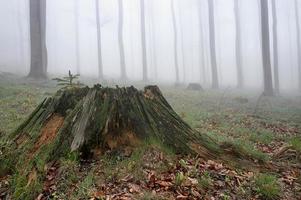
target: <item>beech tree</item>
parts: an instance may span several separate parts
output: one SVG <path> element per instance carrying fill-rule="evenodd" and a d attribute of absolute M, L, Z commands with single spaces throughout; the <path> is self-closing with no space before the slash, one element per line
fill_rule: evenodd
<path fill-rule="evenodd" d="M 241 40 L 241 30 L 239 4 L 239 0 L 234 0 L 234 8 L 235 18 L 236 30 L 235 47 L 236 57 L 237 75 L 237 87 L 239 88 L 243 88 L 244 84 L 243 76 L 242 63 L 242 59 Z"/>
<path fill-rule="evenodd" d="M 171 0 L 172 19 L 173 24 L 174 40 L 174 61 L 175 67 L 176 79 L 176 83 L 177 85 L 180 81 L 179 75 L 179 71 L 178 54 L 178 38 L 177 27 L 176 16 L 175 5 L 174 0 Z"/>
<path fill-rule="evenodd" d="M 142 57 L 143 75 L 143 81 L 147 81 L 148 79 L 148 74 L 147 69 L 148 71 L 147 62 L 147 58 L 146 41 L 146 32 L 145 15 L 145 0 L 140 0 L 140 11 L 141 29 L 141 37 L 142 53 Z"/>
<path fill-rule="evenodd" d="M 96 17 L 97 33 L 97 38 L 98 56 L 98 78 L 101 80 L 103 80 L 103 68 L 102 53 L 102 49 L 101 32 L 101 27 L 100 16 L 100 12 L 99 10 L 100 4 L 99 0 L 95 0 L 96 13 Z"/>
<path fill-rule="evenodd" d="M 274 70 L 274 82 L 275 92 L 278 94 L 280 91 L 279 84 L 280 86 L 279 79 L 279 66 L 278 49 L 278 24 L 277 13 L 276 0 L 272 0 L 272 7 L 273 25 L 273 52 Z"/>
<path fill-rule="evenodd" d="M 30 5 L 30 33 L 31 55 L 31 61 L 30 68 L 29 77 L 38 79 L 43 78 L 41 79 L 47 78 L 47 59 L 46 36 L 46 0 L 31 0 L 29 1 Z"/>
<path fill-rule="evenodd" d="M 262 42 L 262 49 L 263 69 L 264 89 L 264 95 L 271 96 L 274 94 L 273 86 L 272 73 L 270 55 L 270 50 L 269 23 L 269 15 L 268 4 L 268 0 L 261 0 L 261 22 Z"/>
<path fill-rule="evenodd" d="M 214 89 L 218 89 L 219 87 L 218 73 L 217 68 L 216 54 L 216 50 L 215 31 L 215 23 L 214 4 L 214 0 L 208 0 L 209 16 L 209 31 L 210 49 L 210 54 L 212 73 L 212 88 Z"/>
<path fill-rule="evenodd" d="M 206 75 L 205 64 L 204 45 L 204 32 L 202 20 L 203 19 L 201 10 L 202 6 L 202 4 L 200 0 L 198 3 L 199 8 L 198 6 L 199 25 L 199 39 L 200 59 L 200 80 L 204 82 L 202 83 L 205 84 Z"/>
<path fill-rule="evenodd" d="M 299 16 L 300 18 L 299 13 L 298 2 L 299 1 L 295 0 L 295 6 L 296 22 L 297 38 L 297 46 L 298 68 L 299 77 L 298 78 L 298 88 L 300 92 L 301 90 L 301 54 L 300 37 L 300 23 Z"/>
<path fill-rule="evenodd" d="M 77 74 L 79 74 L 81 73 L 80 68 L 81 70 L 80 57 L 79 35 L 79 30 L 80 32 L 79 25 L 79 0 L 75 0 L 74 3 L 74 15 L 75 31 L 75 46 L 76 66 L 76 70 Z"/>
<path fill-rule="evenodd" d="M 118 30 L 118 42 L 119 46 L 120 60 L 121 78 L 122 80 L 126 80 L 127 78 L 126 71 L 125 54 L 124 46 L 123 35 L 123 27 L 124 23 L 123 14 L 123 0 L 118 0 L 118 9 L 119 13 Z"/>

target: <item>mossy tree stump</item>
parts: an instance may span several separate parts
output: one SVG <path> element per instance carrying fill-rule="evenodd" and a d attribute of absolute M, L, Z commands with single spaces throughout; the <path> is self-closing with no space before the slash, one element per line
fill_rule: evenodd
<path fill-rule="evenodd" d="M 65 157 L 72 155 L 72 152 L 88 155 L 101 151 L 112 150 L 124 151 L 128 148 L 134 148 L 140 144 L 143 140 L 150 138 L 155 138 L 161 141 L 163 144 L 173 148 L 176 152 L 183 153 L 194 153 L 205 159 L 211 159 L 215 160 L 221 158 L 227 148 L 223 149 L 216 142 L 206 135 L 197 132 L 181 119 L 168 103 L 157 86 L 151 86 L 145 87 L 144 91 L 140 91 L 133 87 L 121 88 L 104 88 L 98 84 L 92 88 L 71 88 L 58 91 L 53 97 L 45 99 L 19 128 L 12 134 L 13 142 L 12 146 L 13 152 L 7 155 L 12 161 L 18 175 L 16 183 L 21 189 L 15 191 L 17 198 L 27 197 L 23 195 L 24 191 L 30 191 L 29 187 L 40 187 L 34 184 L 34 179 L 42 179 L 47 164 Z"/>

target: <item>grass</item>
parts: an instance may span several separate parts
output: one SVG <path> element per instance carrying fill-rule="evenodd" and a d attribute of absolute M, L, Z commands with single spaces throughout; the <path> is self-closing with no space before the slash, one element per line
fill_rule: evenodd
<path fill-rule="evenodd" d="M 212 180 L 210 176 L 209 172 L 204 172 L 203 175 L 198 178 L 198 183 L 199 187 L 201 187 L 203 189 L 207 190 L 212 187 Z"/>
<path fill-rule="evenodd" d="M 259 112 L 254 115 L 254 107 L 256 104 L 257 96 L 252 94 L 234 93 L 224 95 L 224 92 L 213 91 L 197 92 L 186 91 L 182 89 L 166 88 L 162 87 L 164 95 L 176 111 L 188 124 L 202 133 L 210 136 L 220 143 L 227 142 L 234 146 L 238 152 L 263 162 L 267 161 L 269 157 L 258 149 L 257 143 L 267 145 L 275 141 L 281 141 L 291 145 L 297 152 L 301 153 L 301 137 L 279 136 L 271 130 L 262 125 L 263 122 L 269 124 L 282 124 L 290 128 L 295 128 L 301 132 L 301 106 L 300 99 L 292 97 L 276 97 L 271 100 L 269 105 L 259 104 Z M 6 162 L 2 154 L 5 149 L 5 138 L 10 133 L 25 119 L 40 102 L 44 98 L 50 95 L 54 92 L 55 88 L 20 84 L 10 85 L 2 83 L 0 87 L 0 165 Z M 111 181 L 122 178 L 127 174 L 132 174 L 135 180 L 139 180 L 143 179 L 142 173 L 143 159 L 144 153 L 154 147 L 163 152 L 165 156 L 173 158 L 176 152 L 172 149 L 163 145 L 162 142 L 154 138 L 148 138 L 143 145 L 132 152 L 131 156 L 127 158 L 118 155 L 109 155 L 103 158 L 104 180 Z M 79 187 L 73 197 L 76 198 L 82 198 L 90 192 L 86 189 L 92 187 L 95 182 L 92 171 L 84 177 L 78 177 L 78 155 L 70 154 L 62 164 L 66 174 L 62 177 L 61 188 L 66 190 L 73 184 L 78 184 Z M 255 186 L 256 192 L 264 198 L 269 199 L 277 198 L 281 190 L 276 177 L 271 175 L 261 174 L 255 179 Z M 198 181 L 200 187 L 206 189 L 210 188 L 212 184 L 212 179 L 209 173 L 205 172 L 200 176 L 196 172 Z M 19 180 L 11 180 L 15 192 L 22 192 L 18 185 L 13 185 L 18 183 L 23 186 L 27 184 L 27 180 Z M 167 171 L 169 166 L 163 163 L 156 163 L 155 170 L 160 172 Z M 179 173 L 176 176 L 175 185 L 181 185 L 186 175 Z M 159 199 L 160 197 L 154 195 L 147 192 L 141 199 Z M 38 184 L 34 186 L 33 191 L 38 191 L 42 186 Z M 39 164 L 41 169 L 45 163 Z M 185 168 L 184 161 L 181 165 Z M 21 196 L 25 194 L 18 194 Z"/>
<path fill-rule="evenodd" d="M 175 177 L 175 184 L 174 182 L 175 186 L 177 186 L 178 187 L 182 185 L 186 179 L 186 177 L 183 172 L 178 172 Z"/>
<path fill-rule="evenodd" d="M 94 174 L 92 169 L 79 185 L 76 192 L 74 193 L 70 199 L 74 200 L 83 199 L 87 199 L 88 196 L 91 196 L 91 194 L 90 194 L 93 188 L 94 180 Z"/>
<path fill-rule="evenodd" d="M 267 174 L 260 174 L 255 178 L 255 182 L 256 192 L 264 198 L 267 199 L 276 199 L 280 196 L 281 190 L 280 186 L 277 179 L 278 178 L 273 175 Z"/>
<path fill-rule="evenodd" d="M 293 149 L 296 150 L 300 155 L 301 151 L 301 137 L 296 137 L 292 138 L 289 142 L 291 144 Z"/>

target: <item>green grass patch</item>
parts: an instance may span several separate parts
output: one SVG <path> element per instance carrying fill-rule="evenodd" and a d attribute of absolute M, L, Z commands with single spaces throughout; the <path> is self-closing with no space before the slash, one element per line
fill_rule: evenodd
<path fill-rule="evenodd" d="M 259 174 L 255 179 L 255 183 L 256 191 L 259 195 L 266 199 L 277 199 L 280 195 L 281 189 L 277 179 L 275 176 L 267 174 Z"/>
<path fill-rule="evenodd" d="M 301 153 L 301 137 L 295 137 L 291 139 L 289 143 L 291 144 L 293 149 L 300 153 Z"/>

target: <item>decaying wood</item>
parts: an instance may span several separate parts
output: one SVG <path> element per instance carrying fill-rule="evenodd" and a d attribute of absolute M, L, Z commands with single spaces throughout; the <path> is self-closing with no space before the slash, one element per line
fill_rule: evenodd
<path fill-rule="evenodd" d="M 120 149 L 139 144 L 144 140 L 148 138 L 154 138 L 182 153 L 196 153 L 205 158 L 211 157 L 216 157 L 220 150 L 215 142 L 210 138 L 195 131 L 178 116 L 163 96 L 158 87 L 154 86 L 145 87 L 144 91 L 140 91 L 133 87 L 121 88 L 103 88 L 100 84 L 92 88 L 74 88 L 61 90 L 53 97 L 44 100 L 22 125 L 17 130 L 12 136 L 15 140 L 17 148 L 29 153 L 33 154 L 32 157 L 40 155 L 48 160 L 52 160 L 69 152 L 88 150 L 91 154 L 95 149 Z M 49 140 L 44 140 L 47 127 L 51 127 Z M 45 155 L 43 149 L 47 149 Z"/>

